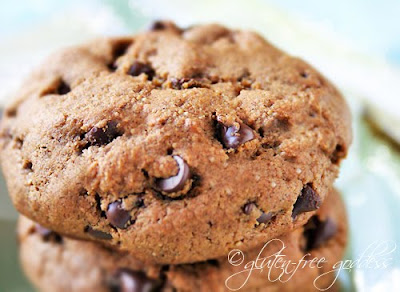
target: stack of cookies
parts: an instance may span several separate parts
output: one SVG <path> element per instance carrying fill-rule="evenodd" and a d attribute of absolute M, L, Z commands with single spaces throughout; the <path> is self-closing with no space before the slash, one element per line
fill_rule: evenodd
<path fill-rule="evenodd" d="M 51 56 L 27 79 L 15 100 L 6 108 L 0 130 L 1 162 L 13 203 L 22 215 L 18 227 L 22 264 L 29 279 L 41 291 L 296 291 L 312 291 L 334 287 L 333 265 L 343 256 L 347 238 L 347 224 L 344 207 L 339 194 L 332 188 L 341 160 L 346 156 L 351 139 L 351 126 L 349 109 L 338 91 L 318 72 L 300 59 L 289 56 L 271 45 L 256 33 L 233 30 L 217 25 L 205 25 L 182 29 L 169 22 L 156 22 L 149 31 L 130 37 L 100 39 L 86 45 L 66 49 Z"/>

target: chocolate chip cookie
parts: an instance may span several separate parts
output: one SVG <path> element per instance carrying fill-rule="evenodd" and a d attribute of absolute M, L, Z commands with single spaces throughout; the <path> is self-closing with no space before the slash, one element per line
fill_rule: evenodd
<path fill-rule="evenodd" d="M 256 33 L 229 29 L 218 25 L 205 25 L 181 29 L 170 23 L 160 22 L 148 31 L 131 37 L 99 39 L 83 46 L 68 48 L 51 56 L 24 83 L 12 104 L 7 107 L 0 128 L 0 156 L 10 195 L 18 211 L 35 221 L 61 234 L 88 240 L 95 240 L 114 248 L 131 252 L 140 260 L 157 263 L 187 263 L 220 257 L 236 246 L 247 250 L 304 224 L 315 212 L 323 201 L 338 172 L 340 162 L 346 155 L 351 139 L 350 111 L 339 92 L 319 73 L 306 63 L 275 48 Z"/>
<path fill-rule="evenodd" d="M 347 240 L 347 224 L 344 206 L 337 192 L 332 192 L 316 215 L 312 216 L 308 223 L 299 229 L 273 240 L 261 251 L 262 246 L 244 254 L 237 250 L 231 251 L 227 257 L 195 264 L 169 265 L 160 266 L 143 264 L 126 253 L 114 251 L 101 247 L 98 243 L 86 242 L 65 238 L 30 221 L 22 216 L 19 223 L 19 234 L 22 263 L 26 273 L 40 291 L 80 291 L 205 291 L 228 291 L 242 287 L 239 291 L 310 291 L 316 291 L 315 286 L 321 289 L 329 287 L 334 281 L 335 274 L 331 273 L 314 281 L 318 276 L 331 270 L 336 262 L 341 261 Z M 276 267 L 269 270 L 266 266 L 268 260 L 273 260 L 273 256 L 282 249 L 284 243 L 285 248 L 281 253 L 286 259 L 292 261 L 289 271 L 304 258 L 310 262 L 315 258 L 320 259 L 325 258 L 326 262 L 318 266 L 301 265 L 293 275 L 289 273 L 272 283 L 282 271 Z M 256 260 L 260 252 L 257 263 L 258 267 L 264 266 L 264 270 L 254 269 L 247 282 L 245 280 L 249 273 L 236 274 L 243 270 L 246 263 Z M 263 257 L 268 259 L 262 263 Z"/>

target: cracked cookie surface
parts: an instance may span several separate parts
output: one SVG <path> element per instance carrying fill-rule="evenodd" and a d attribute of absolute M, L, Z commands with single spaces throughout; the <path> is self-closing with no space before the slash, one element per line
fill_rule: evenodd
<path fill-rule="evenodd" d="M 160 22 L 149 31 L 131 37 L 99 39 L 83 46 L 68 48 L 51 56 L 26 80 L 14 101 L 7 107 L 0 128 L 1 163 L 6 176 L 9 192 L 18 211 L 35 221 L 61 234 L 89 240 L 95 240 L 114 248 L 131 252 L 142 261 L 162 263 L 183 263 L 200 261 L 221 256 L 231 249 L 239 246 L 245 250 L 302 225 L 312 216 L 323 201 L 338 172 L 340 161 L 346 155 L 351 139 L 350 113 L 340 93 L 320 74 L 300 59 L 289 56 L 272 46 L 256 33 L 231 30 L 218 25 L 197 26 L 184 30 L 169 23 Z"/>
<path fill-rule="evenodd" d="M 264 291 L 318 291 L 314 285 L 321 289 L 327 289 L 334 281 L 335 275 L 331 272 L 315 281 L 319 276 L 332 270 L 334 265 L 341 260 L 346 246 L 347 238 L 347 221 L 343 204 L 338 193 L 332 190 L 323 205 L 305 226 L 269 242 L 261 252 L 261 246 L 242 254 L 237 250 L 230 253 L 228 257 L 193 264 L 171 265 L 156 265 L 144 264 L 123 252 L 112 251 L 95 243 L 68 239 L 48 230 L 21 216 L 19 223 L 19 236 L 22 265 L 28 277 L 40 291 L 74 292 L 97 291 L 105 292 L 118 291 L 133 291 L 218 292 L 235 290 L 251 292 Z M 291 261 L 287 275 L 280 277 L 281 281 L 275 281 L 282 272 L 277 266 L 284 265 L 282 261 L 272 268 L 266 267 L 268 260 L 273 261 L 274 255 L 280 251 L 285 246 L 281 253 L 286 261 Z M 247 273 L 239 273 L 247 263 L 257 260 L 257 267 L 263 266 L 265 270 L 254 269 L 246 283 Z M 300 265 L 291 277 L 290 273 L 299 262 Z M 300 261 L 303 257 L 308 263 Z M 316 263 L 324 258 L 325 262 Z M 268 259 L 263 262 L 264 257 Z"/>

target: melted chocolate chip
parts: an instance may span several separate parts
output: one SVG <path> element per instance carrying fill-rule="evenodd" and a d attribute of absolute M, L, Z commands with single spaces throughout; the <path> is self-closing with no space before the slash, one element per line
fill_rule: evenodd
<path fill-rule="evenodd" d="M 42 236 L 43 240 L 46 241 L 53 241 L 57 243 L 61 243 L 62 241 L 62 237 L 57 233 L 51 230 L 46 228 L 39 224 L 35 224 L 35 231 Z"/>
<path fill-rule="evenodd" d="M 321 203 L 321 200 L 319 196 L 312 188 L 309 184 L 306 184 L 302 190 L 300 195 L 297 199 L 293 207 L 292 216 L 293 219 L 297 217 L 297 215 L 303 213 L 312 211 L 316 210 L 320 207 Z"/>
<path fill-rule="evenodd" d="M 252 203 L 248 203 L 243 206 L 243 211 L 246 215 L 250 215 L 251 213 L 254 209 L 255 207 L 256 209 L 256 204 L 251 202 Z"/>
<path fill-rule="evenodd" d="M 191 175 L 189 166 L 186 163 L 181 157 L 175 155 L 173 157 L 177 163 L 179 168 L 178 173 L 177 175 L 168 178 L 162 179 L 157 179 L 156 182 L 157 188 L 162 191 L 168 193 L 176 192 L 182 190 L 184 187 L 187 180 L 190 179 Z"/>
<path fill-rule="evenodd" d="M 110 240 L 112 239 L 112 235 L 108 233 L 93 229 L 91 226 L 86 226 L 85 231 L 87 233 L 95 238 L 105 240 Z"/>
<path fill-rule="evenodd" d="M 116 122 L 108 122 L 106 126 L 103 128 L 93 127 L 85 136 L 89 143 L 89 146 L 96 145 L 98 146 L 107 144 L 111 142 L 112 140 L 121 135 L 121 134 L 118 130 Z"/>
<path fill-rule="evenodd" d="M 270 221 L 273 217 L 274 216 L 273 213 L 269 212 L 270 213 L 264 213 L 264 212 L 259 216 L 260 217 L 256 219 L 259 224 L 264 223 L 264 224 Z"/>
<path fill-rule="evenodd" d="M 162 284 L 161 280 L 151 279 L 143 272 L 139 271 L 134 271 L 127 269 L 120 269 L 115 275 L 112 280 L 111 285 L 112 291 L 127 292 L 151 292 L 160 291 Z"/>
<path fill-rule="evenodd" d="M 219 135 L 221 141 L 225 148 L 231 148 L 235 149 L 237 148 L 242 144 L 251 140 L 255 139 L 255 135 L 252 129 L 248 126 L 240 122 L 240 126 L 239 130 L 236 126 L 230 126 L 228 127 L 221 123 L 218 123 L 218 137 Z"/>
<path fill-rule="evenodd" d="M 131 217 L 128 211 L 123 208 L 122 203 L 121 201 L 117 201 L 110 204 L 109 205 L 107 210 L 106 213 L 107 218 L 111 224 L 115 227 L 122 229 L 123 229 L 127 228 L 127 224 L 131 218 Z"/>
<path fill-rule="evenodd" d="M 312 216 L 305 226 L 304 235 L 306 239 L 306 251 L 309 251 L 313 249 L 318 248 L 334 236 L 337 232 L 337 226 L 335 222 L 331 218 L 327 218 L 325 221 L 321 221 L 317 216 Z"/>
<path fill-rule="evenodd" d="M 147 75 L 149 80 L 152 80 L 155 75 L 155 71 L 154 70 L 151 66 L 138 61 L 135 61 L 130 68 L 128 72 L 129 75 L 134 76 L 138 76 L 143 73 Z"/>

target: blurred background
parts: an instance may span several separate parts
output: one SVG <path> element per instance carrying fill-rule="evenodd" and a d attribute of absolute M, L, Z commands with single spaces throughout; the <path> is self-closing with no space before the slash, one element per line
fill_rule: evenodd
<path fill-rule="evenodd" d="M 0 106 L 4 106 L 18 87 L 23 77 L 49 53 L 60 47 L 83 42 L 98 36 L 129 34 L 146 28 L 154 19 L 170 19 L 182 26 L 189 26 L 195 23 L 216 22 L 239 28 L 255 30 L 259 32 L 280 48 L 305 59 L 338 85 L 352 108 L 354 124 L 354 140 L 349 157 L 343 165 L 337 187 L 341 190 L 348 209 L 351 232 L 351 239 L 347 254 L 348 259 L 356 260 L 364 257 L 368 247 L 377 242 L 386 242 L 397 244 L 397 250 L 390 256 L 390 266 L 379 270 L 356 266 L 352 270 L 344 271 L 340 275 L 343 291 L 400 291 L 400 174 L 400 0 L 344 0 L 328 1 L 306 0 L 205 0 L 199 1 L 163 0 L 82 0 L 21 0 L 16 1 L 0 1 Z M 14 229 L 17 216 L 7 196 L 4 180 L 0 178 L 0 291 L 33 291 L 20 272 L 16 251 L 17 247 Z M 378 253 L 373 256 L 378 260 L 386 256 Z"/>

